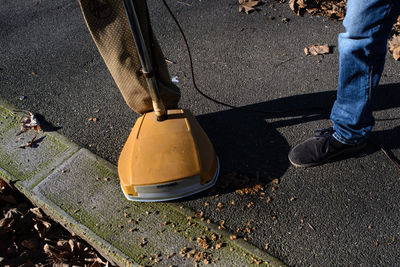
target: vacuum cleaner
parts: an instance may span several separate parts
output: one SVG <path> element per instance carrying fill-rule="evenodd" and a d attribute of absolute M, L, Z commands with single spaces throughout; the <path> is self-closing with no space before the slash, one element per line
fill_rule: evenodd
<path fill-rule="evenodd" d="M 210 140 L 194 116 L 188 110 L 180 109 L 166 109 L 160 97 L 157 80 L 152 71 L 152 65 L 135 10 L 131 0 L 123 0 L 125 9 L 142 67 L 142 71 L 147 83 L 153 106 L 153 111 L 144 114 L 138 118 L 123 148 L 118 161 L 118 172 L 123 193 L 128 200 L 148 202 L 165 201 L 181 198 L 198 193 L 211 187 L 215 184 L 219 174 L 220 167 L 218 158 Z"/>

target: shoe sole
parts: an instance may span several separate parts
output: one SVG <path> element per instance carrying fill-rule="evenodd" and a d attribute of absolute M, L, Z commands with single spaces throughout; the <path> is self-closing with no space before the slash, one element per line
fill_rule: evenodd
<path fill-rule="evenodd" d="M 328 157 L 322 161 L 313 163 L 303 164 L 299 164 L 295 163 L 288 157 L 289 160 L 291 164 L 297 168 L 305 168 L 317 166 L 323 164 L 332 159 L 341 155 L 349 153 L 350 154 L 357 152 L 358 152 L 363 149 L 367 146 L 367 143 L 362 144 L 362 145 L 347 149 L 341 151 L 336 154 L 334 154 L 329 157 Z"/>

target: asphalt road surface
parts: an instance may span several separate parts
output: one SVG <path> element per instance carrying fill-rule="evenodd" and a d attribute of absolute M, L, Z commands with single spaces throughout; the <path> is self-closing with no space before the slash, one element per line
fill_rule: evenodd
<path fill-rule="evenodd" d="M 219 101 L 259 111 L 255 112 L 228 109 L 204 98 L 192 88 L 186 51 L 177 29 L 160 1 L 149 0 L 153 27 L 167 58 L 176 64 L 169 64 L 171 76 L 177 76 L 182 93 L 181 107 L 189 109 L 195 114 L 214 144 L 221 161 L 221 176 L 215 188 L 181 202 L 197 211 L 204 211 L 206 216 L 287 263 L 294 266 L 400 266 L 399 250 L 400 228 L 400 173 L 378 148 L 383 145 L 399 158 L 400 65 L 388 56 L 385 73 L 375 99 L 375 115 L 378 120 L 371 138 L 373 142 L 362 155 L 304 170 L 296 169 L 289 164 L 287 154 L 290 148 L 298 142 L 312 135 L 314 130 L 329 127 L 329 110 L 334 101 L 338 69 L 337 34 L 343 30 L 341 23 L 321 17 L 296 17 L 288 5 L 269 0 L 252 14 L 239 13 L 237 1 L 231 0 L 168 0 L 186 33 L 193 55 L 197 81 L 202 90 Z M 116 164 L 119 153 L 137 117 L 126 105 L 105 66 L 85 26 L 77 1 L 66 0 L 44 1 L 3 0 L 0 11 L 0 97 L 21 109 L 37 113 L 62 134 L 106 159 Z M 303 49 L 309 45 L 326 43 L 332 46 L 332 53 L 324 56 L 305 56 Z M 87 120 L 92 117 L 97 118 L 97 122 Z"/>

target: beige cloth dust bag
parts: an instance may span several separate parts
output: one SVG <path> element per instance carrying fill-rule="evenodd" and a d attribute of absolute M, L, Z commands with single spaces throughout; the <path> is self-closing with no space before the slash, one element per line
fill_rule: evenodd
<path fill-rule="evenodd" d="M 146 82 L 140 71 L 141 67 L 132 35 L 122 2 L 121 0 L 79 0 L 80 5 L 88 28 L 97 47 L 113 78 L 121 92 L 128 106 L 136 112 L 142 114 L 153 110 L 152 103 Z M 153 66 L 155 74 L 159 84 L 160 96 L 167 108 L 176 108 L 180 97 L 180 91 L 171 81 L 163 54 L 158 43 L 153 34 L 151 27 L 147 5 L 145 0 L 133 0 L 134 5 L 146 44 L 148 50 L 153 61 Z"/>

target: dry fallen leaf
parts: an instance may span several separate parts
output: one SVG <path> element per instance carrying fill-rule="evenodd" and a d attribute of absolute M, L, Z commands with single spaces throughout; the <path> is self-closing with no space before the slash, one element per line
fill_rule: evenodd
<path fill-rule="evenodd" d="M 30 111 L 28 116 L 28 114 L 23 117 L 20 122 L 21 124 L 21 133 L 25 132 L 31 129 L 32 129 L 38 132 L 39 134 L 40 128 L 40 124 L 35 116 Z"/>
<path fill-rule="evenodd" d="M 46 243 L 43 248 L 44 253 L 45 253 L 49 255 L 53 254 L 53 253 L 55 249 L 54 247 L 47 243 Z"/>
<path fill-rule="evenodd" d="M 305 13 L 307 5 L 304 2 L 304 0 L 290 0 L 289 3 L 290 8 L 299 16 L 301 16 Z"/>
<path fill-rule="evenodd" d="M 302 16 L 306 12 L 313 15 L 323 15 L 333 19 L 339 20 L 343 20 L 345 15 L 346 9 L 346 0 L 338 1 L 330 1 L 308 0 L 290 0 L 289 3 L 290 8 L 299 16 Z"/>
<path fill-rule="evenodd" d="M 51 224 L 48 222 L 44 221 L 40 221 L 40 222 L 34 225 L 34 227 L 37 231 L 39 235 L 40 238 L 46 237 L 45 236 L 50 229 L 51 228 Z"/>
<path fill-rule="evenodd" d="M 244 12 L 247 14 L 249 14 L 249 12 L 256 10 L 255 7 L 260 4 L 260 1 L 258 0 L 238 0 L 239 4 L 240 4 L 239 8 L 239 12 L 245 11 Z"/>
<path fill-rule="evenodd" d="M 399 60 L 400 58 L 400 47 L 398 47 L 394 49 L 393 52 L 393 56 L 395 60 Z"/>
<path fill-rule="evenodd" d="M 202 237 L 198 237 L 196 240 L 197 244 L 205 250 L 207 250 L 209 247 L 208 240 L 206 236 L 201 236 Z"/>
<path fill-rule="evenodd" d="M 400 58 L 400 35 L 395 35 L 389 40 L 388 45 L 389 43 L 389 49 L 393 54 L 393 56 L 395 60 L 399 60 Z"/>
<path fill-rule="evenodd" d="M 30 266 L 37 265 L 36 255 L 43 254 L 39 257 L 41 263 L 43 258 L 48 266 L 84 266 L 91 267 L 108 266 L 108 264 L 102 261 L 93 249 L 83 242 L 80 241 L 78 237 L 69 234 L 59 225 L 52 221 L 37 207 L 32 208 L 31 204 L 25 203 L 20 197 L 16 197 L 17 205 L 11 203 L 3 206 L 3 217 L 0 221 L 0 242 L 2 249 L 6 248 L 7 254 L 17 258 L 22 256 L 28 252 L 28 259 L 34 261 L 28 264 Z M 0 178 L 0 197 L 8 192 L 12 189 Z M 0 262 L 4 263 L 4 258 L 0 258 Z"/>
<path fill-rule="evenodd" d="M 330 49 L 328 44 L 325 44 L 321 45 L 312 45 L 304 49 L 305 54 L 308 55 L 313 55 L 313 56 L 317 55 L 328 54 L 330 53 Z"/>
<path fill-rule="evenodd" d="M 28 147 L 34 147 L 37 136 L 36 134 L 31 140 L 26 143 L 19 146 L 19 148 L 23 148 L 24 149 Z"/>
<path fill-rule="evenodd" d="M 345 5 L 343 2 L 343 1 L 336 4 L 331 3 L 329 4 L 323 4 L 321 5 L 322 9 L 325 13 L 325 15 L 333 19 L 342 20 L 344 19 L 345 13 Z"/>

